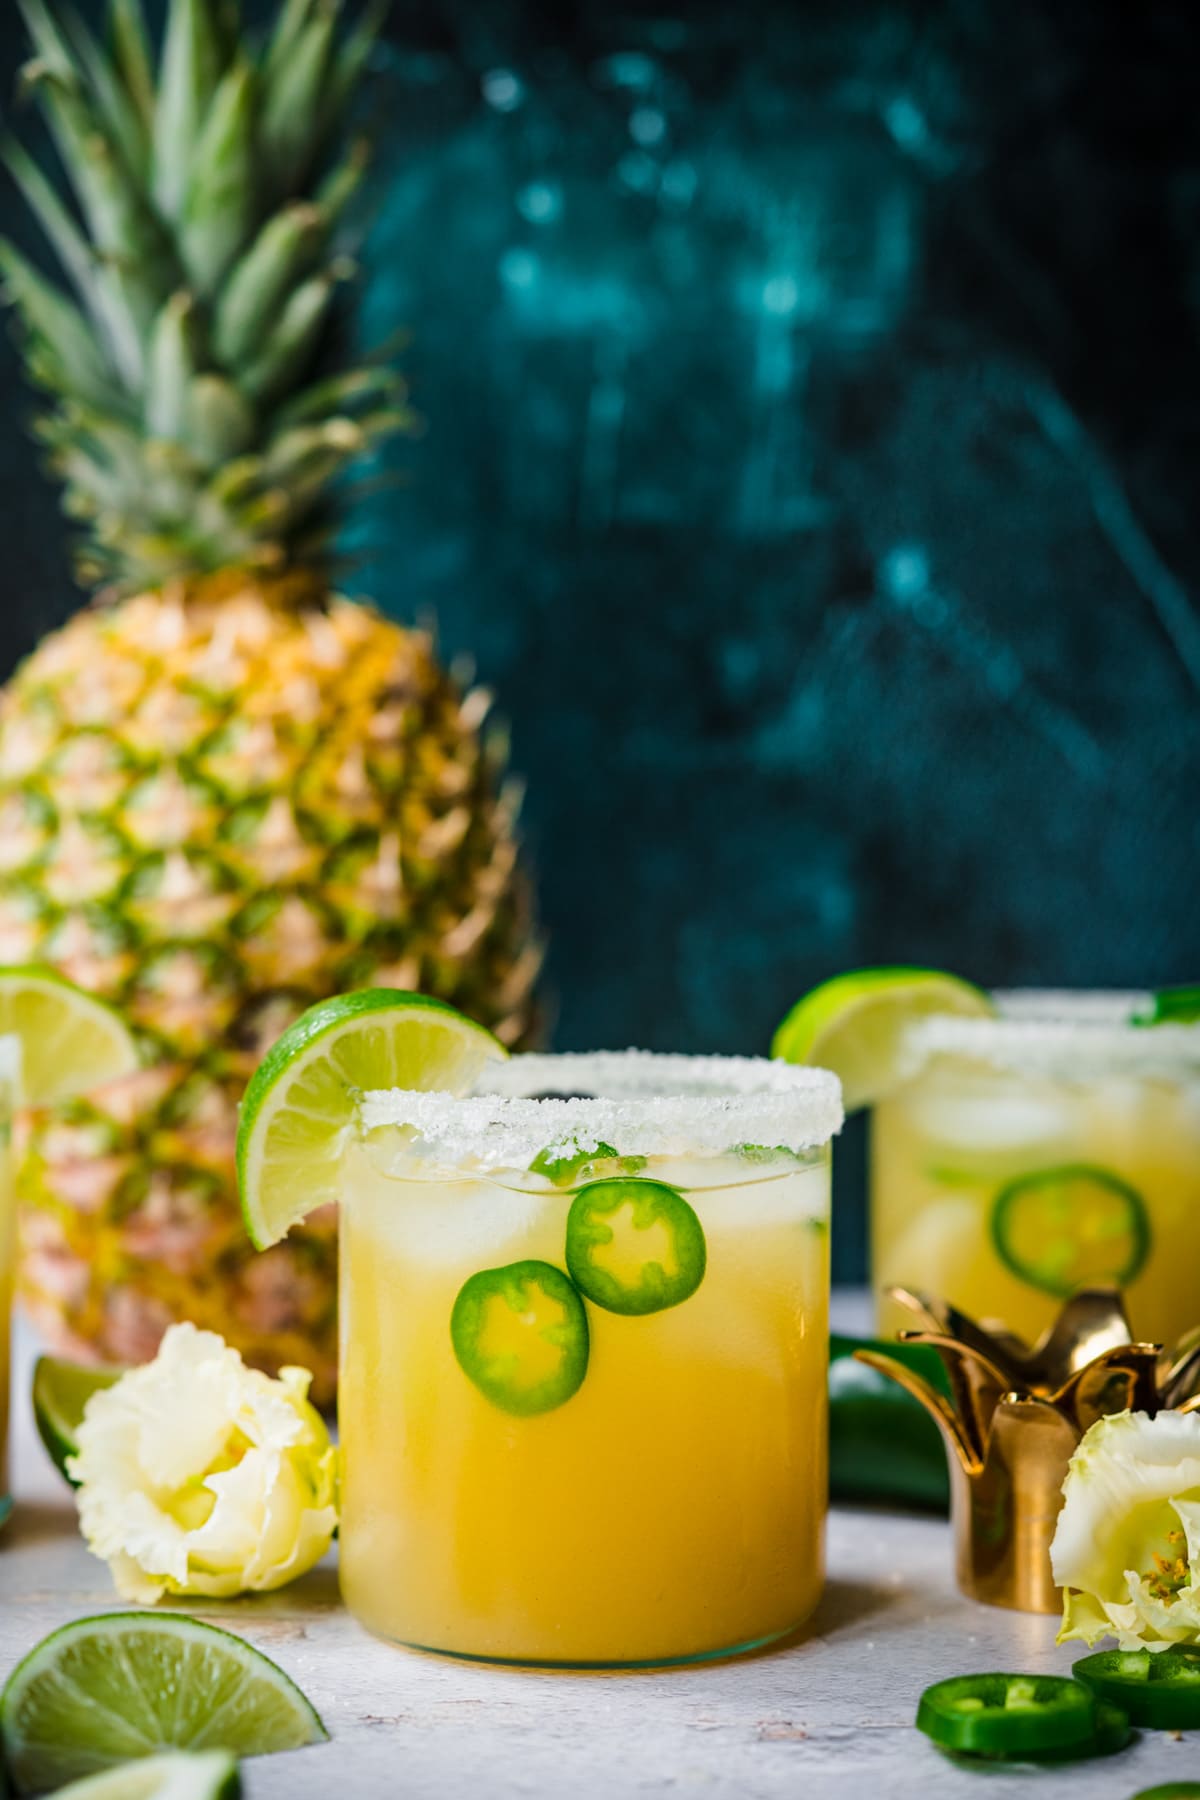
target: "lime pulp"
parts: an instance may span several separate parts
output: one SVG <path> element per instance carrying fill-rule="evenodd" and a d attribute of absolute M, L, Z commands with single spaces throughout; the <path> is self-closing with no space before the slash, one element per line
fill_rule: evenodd
<path fill-rule="evenodd" d="M 327 1737 L 317 1712 L 291 1679 L 266 1657 L 234 1635 L 184 1615 L 117 1612 L 78 1620 L 49 1635 L 17 1665 L 0 1695 L 0 1728 L 10 1773 L 20 1791 L 42 1792 L 167 1749 L 220 1749 L 247 1756 L 308 1746 Z"/>

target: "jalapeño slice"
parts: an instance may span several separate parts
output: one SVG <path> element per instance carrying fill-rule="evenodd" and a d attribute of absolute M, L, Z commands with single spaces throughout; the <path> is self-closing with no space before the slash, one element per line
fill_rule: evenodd
<path fill-rule="evenodd" d="M 1072 1164 L 1024 1174 L 1001 1188 L 994 1201 L 990 1233 L 997 1253 L 1009 1270 L 1025 1283 L 1055 1297 L 1066 1298 L 1079 1288 L 1103 1281 L 1127 1286 L 1142 1269 L 1150 1248 L 1151 1232 L 1144 1201 L 1133 1186 L 1107 1169 L 1096 1165 Z"/>
<path fill-rule="evenodd" d="M 586 1377 L 589 1355 L 589 1334 L 585 1309 L 578 1292 L 562 1270 L 544 1261 L 531 1259 L 476 1273 L 466 1281 L 455 1299 L 450 1328 L 455 1355 L 465 1374 L 488 1400 L 506 1412 L 526 1418 L 550 1411 L 572 1398 Z"/>
<path fill-rule="evenodd" d="M 1131 1800 L 1200 1800 L 1200 1780 L 1171 1781 L 1138 1791 Z"/>
<path fill-rule="evenodd" d="M 603 1309 L 622 1315 L 644 1315 L 670 1308 L 688 1299 L 700 1285 L 706 1268 L 706 1244 L 703 1229 L 693 1208 L 676 1189 L 655 1179 L 633 1177 L 593 1181 L 577 1191 L 567 1219 L 566 1262 L 573 1281 L 585 1296 Z"/>
<path fill-rule="evenodd" d="M 993 1757 L 1025 1757 L 1070 1750 L 1090 1745 L 1096 1734 L 1098 1705 L 1090 1692 L 1069 1678 L 1026 1674 L 983 1673 L 949 1678 L 927 1688 L 921 1695 L 916 1720 L 917 1727 L 944 1749 Z"/>
<path fill-rule="evenodd" d="M 1111 1650 L 1086 1656 L 1073 1665 L 1073 1677 L 1099 1697 L 1123 1708 L 1134 1726 L 1165 1730 L 1186 1730 L 1200 1727 L 1200 1646 L 1174 1646 L 1160 1652 Z"/>
<path fill-rule="evenodd" d="M 544 1176 L 561 1186 L 573 1185 L 596 1166 L 606 1163 L 617 1163 L 622 1174 L 634 1174 L 646 1165 L 646 1157 L 621 1157 L 616 1149 L 601 1141 L 588 1149 L 581 1149 L 575 1140 L 546 1147 L 541 1150 L 529 1165 L 530 1171 Z"/>

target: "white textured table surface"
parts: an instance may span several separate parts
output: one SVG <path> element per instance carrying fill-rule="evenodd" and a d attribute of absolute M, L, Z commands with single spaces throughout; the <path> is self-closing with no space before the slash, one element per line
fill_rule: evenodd
<path fill-rule="evenodd" d="M 1026 1795 L 1118 1800 L 1166 1779 L 1200 1779 L 1200 1732 L 1181 1739 L 1148 1733 L 1122 1756 L 1043 1773 L 974 1774 L 947 1763 L 910 1724 L 921 1687 L 942 1676 L 977 1669 L 1069 1670 L 1071 1655 L 1054 1647 L 1054 1621 L 974 1606 L 953 1589 L 947 1525 L 920 1519 L 838 1508 L 830 1518 L 827 1596 L 804 1637 L 784 1648 L 735 1662 L 657 1673 L 551 1674 L 473 1666 L 392 1648 L 368 1637 L 340 1607 L 332 1562 L 279 1595 L 194 1609 L 244 1635 L 286 1667 L 316 1704 L 333 1736 L 327 1746 L 251 1762 L 243 1772 L 249 1800 L 459 1800 L 616 1800 L 699 1795 L 709 1800 L 812 1796 L 837 1800 L 951 1800 Z M 47 1631 L 73 1618 L 116 1605 L 105 1568 L 86 1553 L 75 1529 L 72 1502 L 34 1437 L 26 1403 L 28 1347 L 19 1347 L 14 1429 L 16 1514 L 0 1540 L 0 1676 Z M 854 1328 L 844 1304 L 839 1324 Z"/>

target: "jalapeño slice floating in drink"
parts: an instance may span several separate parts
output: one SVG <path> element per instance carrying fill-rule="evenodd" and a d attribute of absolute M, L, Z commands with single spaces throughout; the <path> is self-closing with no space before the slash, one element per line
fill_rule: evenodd
<path fill-rule="evenodd" d="M 578 1190 L 567 1219 L 566 1263 L 574 1283 L 587 1298 L 608 1311 L 624 1315 L 649 1315 L 680 1304 L 696 1291 L 705 1275 L 707 1242 L 695 1210 L 674 1187 L 647 1177 L 598 1180 Z"/>
<path fill-rule="evenodd" d="M 1143 1199 L 1132 1185 L 1105 1168 L 1088 1164 L 1074 1164 L 1030 1172 L 1006 1184 L 995 1197 L 991 1222 L 992 1239 L 998 1254 L 1009 1270 L 1034 1288 L 1058 1297 L 1067 1297 L 1079 1288 L 1099 1281 L 1127 1285 L 1142 1268 L 1150 1248 L 1151 1232 Z"/>
<path fill-rule="evenodd" d="M 572 1398 L 586 1377 L 589 1355 L 589 1336 L 586 1313 L 578 1292 L 565 1274 L 551 1263 L 530 1259 L 474 1274 L 460 1288 L 451 1315 L 451 1339 L 456 1357 L 464 1373 L 487 1399 L 506 1412 L 525 1418 L 551 1411 Z"/>
<path fill-rule="evenodd" d="M 529 1166 L 531 1172 L 542 1175 L 563 1187 L 572 1186 L 582 1178 L 586 1180 L 605 1165 L 615 1165 L 617 1173 L 633 1175 L 646 1166 L 646 1158 L 638 1156 L 622 1157 L 616 1149 L 600 1140 L 590 1148 L 580 1148 L 577 1141 L 545 1147 L 533 1159 Z"/>

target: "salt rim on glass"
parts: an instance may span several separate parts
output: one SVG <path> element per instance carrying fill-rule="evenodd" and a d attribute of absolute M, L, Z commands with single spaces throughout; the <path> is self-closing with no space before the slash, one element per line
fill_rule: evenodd
<path fill-rule="evenodd" d="M 902 1059 L 906 1079 L 919 1074 L 934 1057 L 945 1056 L 983 1064 L 1008 1073 L 1081 1081 L 1114 1074 L 1176 1080 L 1200 1070 L 1200 1024 L 1134 1025 L 1134 1015 L 1150 1007 L 1154 996 L 1139 991 L 1012 990 L 995 993 L 995 1015 L 930 1014 L 913 1021 L 903 1038 Z"/>
<path fill-rule="evenodd" d="M 842 1128 L 841 1084 L 831 1072 L 760 1058 L 679 1055 L 631 1051 L 519 1055 L 486 1071 L 486 1091 L 467 1096 L 396 1089 L 367 1091 L 359 1102 L 359 1122 L 366 1133 L 387 1126 L 407 1126 L 419 1132 L 423 1153 L 446 1163 L 522 1169 L 541 1152 L 567 1146 L 585 1152 L 607 1142 L 625 1156 L 717 1156 L 749 1142 L 799 1152 L 823 1146 Z"/>

